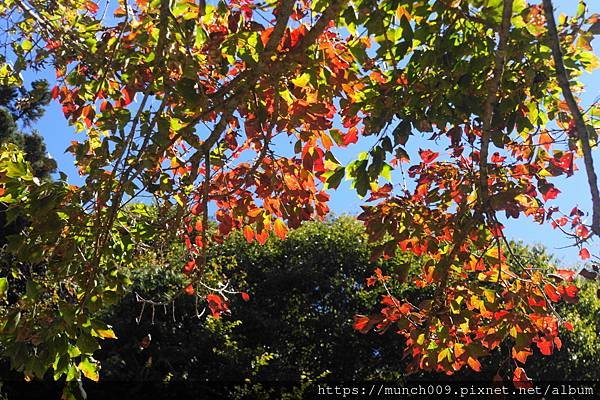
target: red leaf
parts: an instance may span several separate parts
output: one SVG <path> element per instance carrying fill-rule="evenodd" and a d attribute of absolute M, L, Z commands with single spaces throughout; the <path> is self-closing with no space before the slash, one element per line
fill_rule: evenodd
<path fill-rule="evenodd" d="M 60 89 L 56 84 L 56 86 L 55 85 L 51 91 L 51 93 L 52 99 L 56 99 L 58 97 Z"/>
<path fill-rule="evenodd" d="M 506 156 L 499 156 L 501 155 L 497 152 L 496 152 L 492 155 L 491 160 L 492 162 L 497 164 L 501 164 L 506 158 Z"/>
<path fill-rule="evenodd" d="M 127 87 L 126 87 L 121 90 L 121 94 L 123 95 L 123 99 L 122 106 L 126 106 L 130 104 L 132 102 L 134 95 L 135 97 L 135 92 L 129 88 Z"/>
<path fill-rule="evenodd" d="M 352 144 L 357 143 L 358 139 L 358 129 L 355 127 L 351 127 L 348 131 L 348 132 L 343 138 L 343 145 L 346 146 L 350 144 Z"/>
<path fill-rule="evenodd" d="M 191 260 L 186 263 L 184 267 L 184 272 L 188 273 L 192 271 L 196 266 L 196 264 L 194 260 Z"/>
<path fill-rule="evenodd" d="M 574 280 L 573 279 L 575 275 L 576 272 L 573 270 L 562 269 L 558 269 L 555 274 L 559 276 L 563 279 L 570 282 Z"/>
<path fill-rule="evenodd" d="M 557 336 L 558 337 L 554 337 L 553 341 L 557 349 L 560 350 L 562 346 L 562 343 L 561 339 Z"/>
<path fill-rule="evenodd" d="M 581 224 L 579 225 L 578 225 L 575 231 L 576 235 L 581 238 L 587 238 L 589 235 L 589 231 L 587 227 L 585 225 Z"/>
<path fill-rule="evenodd" d="M 497 321 L 501 320 L 505 316 L 510 314 L 508 311 L 504 310 L 493 313 L 494 314 L 494 319 Z"/>
<path fill-rule="evenodd" d="M 255 233 L 255 237 L 260 244 L 263 245 L 265 244 L 269 236 L 267 231 L 265 230 L 263 230 L 259 233 Z"/>
<path fill-rule="evenodd" d="M 432 150 L 423 150 L 419 149 L 419 155 L 423 161 L 424 163 L 428 164 L 434 161 L 439 155 L 439 153 L 431 151 Z"/>
<path fill-rule="evenodd" d="M 47 40 L 46 48 L 50 50 L 53 50 L 59 48 L 62 44 L 60 41 L 56 40 Z"/>
<path fill-rule="evenodd" d="M 224 313 L 229 311 L 229 307 L 222 297 L 216 294 L 211 293 L 206 296 L 207 303 L 211 311 L 213 317 L 217 319 L 221 317 L 219 316 Z"/>
<path fill-rule="evenodd" d="M 99 6 L 95 3 L 89 0 L 84 3 L 84 6 L 89 12 L 94 13 L 94 14 L 98 12 L 99 8 Z"/>
<path fill-rule="evenodd" d="M 559 292 L 563 295 L 564 300 L 568 303 L 576 303 L 577 301 L 577 294 L 579 290 L 575 284 L 571 284 L 567 286 L 561 286 L 558 288 Z"/>
<path fill-rule="evenodd" d="M 564 327 L 569 331 L 573 331 L 573 326 L 570 322 L 566 321 L 564 323 Z"/>
<path fill-rule="evenodd" d="M 548 185 L 550 186 L 544 192 L 540 187 L 544 201 L 549 201 L 547 200 L 555 199 L 561 191 L 557 189 L 552 185 Z"/>
<path fill-rule="evenodd" d="M 590 258 L 591 256 L 589 252 L 586 248 L 583 248 L 579 251 L 579 255 L 582 260 L 586 260 Z"/>
<path fill-rule="evenodd" d="M 193 295 L 195 292 L 194 288 L 192 284 L 189 284 L 185 289 L 185 293 L 189 295 Z"/>
<path fill-rule="evenodd" d="M 546 284 L 544 287 L 544 291 L 549 299 L 554 302 L 558 302 L 561 298 L 560 294 L 554 286 L 550 284 Z"/>
<path fill-rule="evenodd" d="M 244 301 L 249 301 L 250 299 L 250 298 L 249 294 L 245 292 L 241 292 L 241 296 Z"/>
<path fill-rule="evenodd" d="M 365 333 L 367 332 L 363 332 L 367 327 L 369 323 L 369 317 L 362 315 L 358 315 L 354 316 L 354 322 L 353 327 L 354 329 L 360 331 L 361 333 Z"/>

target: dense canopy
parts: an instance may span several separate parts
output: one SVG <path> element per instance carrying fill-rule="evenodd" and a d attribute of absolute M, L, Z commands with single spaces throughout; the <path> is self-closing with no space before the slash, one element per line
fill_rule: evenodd
<path fill-rule="evenodd" d="M 55 181 L 36 178 L 26 153 L 13 144 L 3 144 L 0 160 L 0 196 L 8 221 L 27 220 L 19 234 L 10 237 L 5 250 L 19 261 L 2 270 L 0 292 L 7 301 L 2 310 L 1 338 L 14 367 L 32 379 L 51 370 L 55 379 L 99 378 L 93 354 L 102 339 L 116 338 L 99 314 L 127 292 L 130 272 L 143 256 L 165 257 L 163 245 L 177 238 L 185 249 L 186 281 L 176 295 L 190 295 L 216 319 L 229 311 L 228 295 L 249 296 L 243 287 L 229 287 L 226 274 L 208 250 L 235 230 L 241 230 L 247 241 L 265 244 L 271 230 L 280 239 L 302 222 L 327 216 L 329 195 L 346 177 L 366 203 L 360 216 L 374 249 L 371 260 L 388 259 L 398 252 L 411 256 L 420 271 L 412 283 L 430 296 L 416 304 L 394 293 L 392 282 L 407 276 L 376 268 L 366 284 L 384 289 L 379 313 L 355 316 L 354 328 L 360 332 L 392 330 L 405 338 L 409 368 L 452 374 L 466 367 L 480 371 L 480 358 L 510 342 L 516 383 L 528 380 L 523 365 L 534 347 L 547 356 L 562 345 L 558 327 L 572 328 L 555 310 L 555 302 L 576 302 L 575 270 L 559 269 L 548 275 L 514 250 L 502 231 L 512 218 L 529 218 L 565 231 L 565 243 L 579 246 L 582 260 L 590 258 L 587 242 L 600 232 L 600 201 L 591 152 L 597 141 L 597 106 L 584 110 L 577 105 L 578 75 L 599 65 L 589 43 L 600 30 L 600 16 L 588 13 L 582 1 L 576 15 L 555 17 L 551 0 L 531 4 L 523 0 L 317 0 L 279 1 L 129 0 L 98 2 L 90 0 L 4 0 L 0 12 L 8 26 L 1 37 L 6 50 L 0 64 L 0 85 L 20 87 L 22 72 L 50 68 L 57 73 L 50 92 L 68 120 L 83 135 L 69 147 L 85 184 L 69 185 L 64 175 Z M 581 209 L 560 210 L 551 203 L 560 192 L 560 178 L 586 173 L 592 205 L 591 224 Z M 347 165 L 341 165 L 338 155 L 357 142 L 373 144 Z M 576 172 L 574 159 L 582 157 L 585 170 Z"/>

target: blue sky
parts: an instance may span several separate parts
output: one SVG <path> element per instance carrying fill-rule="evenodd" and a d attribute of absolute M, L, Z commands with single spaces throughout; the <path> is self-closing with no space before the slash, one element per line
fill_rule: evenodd
<path fill-rule="evenodd" d="M 44 117 L 34 127 L 44 136 L 49 153 L 57 160 L 60 170 L 66 173 L 73 184 L 81 184 L 82 180 L 75 169 L 72 156 L 64 151 L 70 144 L 71 140 L 81 140 L 83 133 L 75 134 L 74 129 L 67 124 L 63 116 L 60 105 L 54 101 L 48 109 Z M 578 262 L 578 249 L 571 247 L 563 249 L 560 248 L 572 244 L 561 232 L 553 230 L 549 225 L 540 226 L 527 219 L 522 218 L 518 220 L 511 219 L 506 228 L 506 233 L 510 238 L 520 240 L 530 244 L 539 243 L 544 245 L 561 260 L 561 267 L 574 267 Z M 576 205 L 583 210 L 591 210 L 591 202 L 585 174 L 579 161 L 580 170 L 574 176 L 555 182 L 562 192 L 555 202 L 561 209 L 569 210 Z M 331 208 L 335 214 L 356 214 L 360 212 L 360 205 L 364 203 L 350 187 L 348 182 L 343 182 L 339 189 L 331 194 Z M 600 70 L 596 70 L 593 74 L 586 73 L 582 78 L 586 91 L 581 97 L 584 106 L 590 105 L 600 94 Z M 368 150 L 371 141 L 368 140 L 364 143 L 360 143 L 344 151 L 339 158 L 342 162 L 350 161 L 360 152 Z M 555 0 L 555 5 L 558 11 L 573 15 L 577 7 L 577 0 Z M 600 13 L 600 0 L 588 1 L 589 12 L 594 13 Z M 52 81 L 54 77 L 52 72 L 47 72 L 41 75 L 25 75 L 25 80 L 44 77 Z M 600 255 L 597 240 L 588 247 L 592 255 Z M 599 49 L 599 41 L 595 40 L 594 44 L 596 54 L 600 54 Z M 596 169 L 600 172 L 600 159 L 596 156 Z M 400 175 L 394 173 L 394 179 Z"/>

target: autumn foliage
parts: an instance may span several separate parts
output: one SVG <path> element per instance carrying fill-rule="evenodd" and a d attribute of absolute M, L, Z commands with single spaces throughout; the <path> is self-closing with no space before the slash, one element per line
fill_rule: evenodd
<path fill-rule="evenodd" d="M 112 336 L 94 315 L 124 290 L 126 278 L 113 282 L 144 248 L 139 244 L 168 235 L 176 236 L 186 248 L 187 260 L 181 267 L 190 279 L 180 292 L 198 298 L 215 318 L 231 311 L 225 296 L 235 294 L 248 301 L 247 293 L 207 281 L 214 269 L 206 249 L 239 229 L 248 242 L 265 243 L 271 231 L 281 239 L 304 220 L 323 219 L 328 213 L 329 190 L 336 189 L 345 177 L 365 202 L 360 218 L 376 248 L 373 259 L 391 257 L 398 251 L 415 255 L 422 271 L 414 283 L 418 289 L 433 288 L 433 297 L 416 305 L 394 296 L 387 286 L 392 276 L 378 269 L 365 284 L 384 288 L 380 313 L 355 316 L 354 328 L 363 333 L 392 331 L 406 337 L 406 356 L 413 360 L 411 368 L 451 374 L 465 367 L 480 371 L 480 360 L 503 343 L 511 342 L 515 382 L 527 381 L 523 366 L 534 347 L 546 355 L 561 347 L 559 325 L 570 326 L 555 313 L 553 303 L 577 301 L 573 272 L 561 269 L 549 277 L 515 255 L 502 230 L 511 218 L 525 218 L 560 229 L 580 247 L 581 259 L 591 258 L 586 244 L 594 232 L 581 209 L 560 210 L 551 203 L 561 193 L 556 178 L 574 175 L 578 156 L 586 159 L 590 141 L 595 144 L 598 121 L 588 114 L 573 113 L 561 78 L 566 72 L 574 89 L 577 75 L 598 65 L 589 45 L 598 28 L 598 15 L 587 15 L 583 2 L 576 16 L 559 18 L 558 26 L 550 26 L 543 4 L 527 4 L 524 0 L 464 1 L 279 1 L 271 4 L 250 0 L 212 2 L 141 0 L 102 4 L 89 0 L 56 1 L 51 9 L 34 0 L 7 0 L 0 11 L 16 29 L 5 38 L 15 60 L 1 64 L 0 78 L 18 84 L 20 71 L 44 65 L 55 69 L 57 79 L 51 92 L 70 124 L 85 134 L 68 148 L 86 184 L 77 187 L 33 181 L 18 156 L 2 156 L 0 168 L 0 200 L 24 209 L 32 220 L 37 209 L 20 206 L 14 200 L 30 201 L 33 192 L 53 199 L 45 213 L 55 220 L 55 230 L 34 221 L 20 244 L 10 248 L 16 255 L 37 250 L 35 262 L 48 265 L 50 281 L 41 275 L 21 276 L 45 294 L 25 296 L 41 304 L 35 312 L 27 301 L 11 303 L 2 330 L 15 358 L 44 349 L 48 356 L 38 365 L 14 364 L 28 376 L 39 376 L 52 367 L 56 379 L 98 378 L 92 357 L 98 339 Z M 373 144 L 346 166 L 337 161 L 341 152 L 362 141 Z M 127 207 L 140 196 L 150 196 L 158 211 L 150 220 L 145 206 Z M 78 362 L 61 358 L 64 349 L 82 354 Z M 552 56 L 563 58 L 569 70 L 558 71 Z M 46 327 L 70 327 L 69 336 Z M 552 52 L 558 37 L 561 53 Z M 577 118 L 585 118 L 583 133 Z M 209 226 L 213 214 L 217 229 Z"/>

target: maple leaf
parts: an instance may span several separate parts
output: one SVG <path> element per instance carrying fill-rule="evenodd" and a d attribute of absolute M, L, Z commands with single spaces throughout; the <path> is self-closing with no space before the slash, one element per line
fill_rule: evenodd
<path fill-rule="evenodd" d="M 540 188 L 540 191 L 542 194 L 544 201 L 549 201 L 547 200 L 555 199 L 561 192 L 561 191 L 557 189 L 552 185 L 548 185 L 550 186 L 543 188 L 545 189 Z"/>
<path fill-rule="evenodd" d="M 425 164 L 428 164 L 433 162 L 439 155 L 439 153 L 431 151 L 432 150 L 424 150 L 420 149 L 419 151 L 419 155 Z"/>
<path fill-rule="evenodd" d="M 551 284 L 546 284 L 544 287 L 544 291 L 548 297 L 551 301 L 556 302 L 560 301 L 561 297 L 560 294 L 556 288 Z"/>
<path fill-rule="evenodd" d="M 243 228 L 243 234 L 245 238 L 248 243 L 252 243 L 254 239 L 254 231 L 251 226 L 248 226 L 248 225 Z"/>
<path fill-rule="evenodd" d="M 276 219 L 275 223 L 274 224 L 274 231 L 277 236 L 282 240 L 286 238 L 288 231 L 288 229 L 284 222 L 280 219 Z"/>
<path fill-rule="evenodd" d="M 222 297 L 216 294 L 211 293 L 206 296 L 206 300 L 211 311 L 212 316 L 218 320 L 222 314 L 229 311 L 229 307 Z"/>
<path fill-rule="evenodd" d="M 513 383 L 516 387 L 527 388 L 532 387 L 531 379 L 527 376 L 525 371 L 522 367 L 518 367 L 514 369 L 513 378 Z"/>
<path fill-rule="evenodd" d="M 512 357 L 521 363 L 524 364 L 526 363 L 528 356 L 532 355 L 534 353 L 528 349 L 519 351 L 517 351 L 513 346 L 512 351 Z"/>
<path fill-rule="evenodd" d="M 541 337 L 536 343 L 540 351 L 543 355 L 551 355 L 553 352 L 554 346 L 554 342 L 551 340 L 546 339 L 545 337 Z"/>
<path fill-rule="evenodd" d="M 343 145 L 346 146 L 350 144 L 353 144 L 358 142 L 358 131 L 356 127 L 351 127 L 346 135 L 344 135 L 343 140 Z"/>

